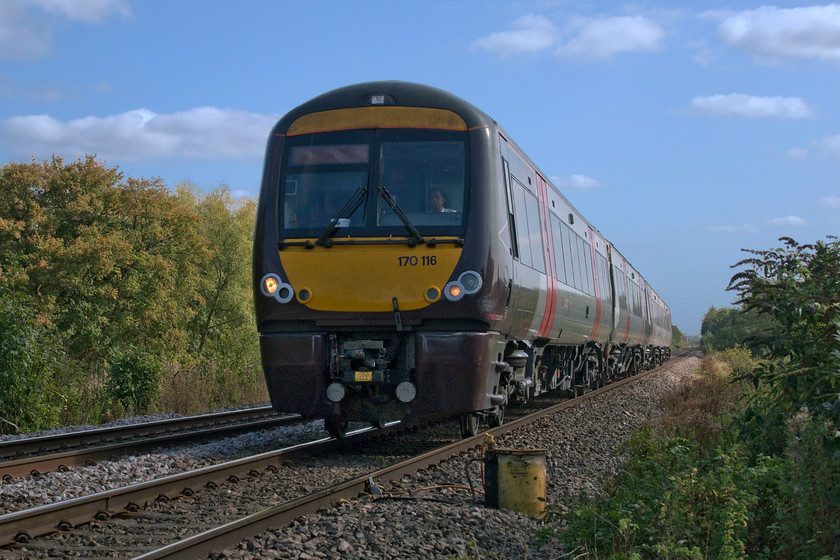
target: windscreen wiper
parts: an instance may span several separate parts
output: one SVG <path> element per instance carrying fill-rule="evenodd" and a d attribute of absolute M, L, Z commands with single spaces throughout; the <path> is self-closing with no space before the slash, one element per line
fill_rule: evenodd
<path fill-rule="evenodd" d="M 345 218 L 351 215 L 361 204 L 365 200 L 365 196 L 367 191 L 367 186 L 361 185 L 354 193 L 337 215 L 334 217 L 315 243 L 317 245 L 328 246 L 327 240 L 337 228 L 340 221 Z"/>
<path fill-rule="evenodd" d="M 383 198 L 391 207 L 395 213 L 402 221 L 416 242 L 417 243 L 424 243 L 425 239 L 413 224 L 397 203 L 393 197 L 384 186 L 380 185 L 379 187 L 379 191 Z"/>

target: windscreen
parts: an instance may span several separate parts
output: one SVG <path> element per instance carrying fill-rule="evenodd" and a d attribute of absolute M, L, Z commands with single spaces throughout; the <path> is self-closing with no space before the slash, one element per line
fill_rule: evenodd
<path fill-rule="evenodd" d="M 463 235 L 468 194 L 468 164 L 465 132 L 397 129 L 331 132 L 296 136 L 287 139 L 281 175 L 281 195 L 280 222 L 283 226 L 282 237 L 319 237 L 327 227 L 335 226 L 328 235 L 338 237 L 407 236 L 407 220 L 423 235 Z"/>

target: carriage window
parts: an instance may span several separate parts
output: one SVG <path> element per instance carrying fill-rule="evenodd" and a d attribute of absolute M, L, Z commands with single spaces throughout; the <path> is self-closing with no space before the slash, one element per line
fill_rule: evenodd
<path fill-rule="evenodd" d="M 563 242 L 564 262 L 566 270 L 567 284 L 576 288 L 580 287 L 578 278 L 579 274 L 578 268 L 576 262 L 577 258 L 575 248 L 578 246 L 572 242 L 575 235 L 567 225 L 561 222 Z"/>
<path fill-rule="evenodd" d="M 518 243 L 521 262 L 529 266 L 533 266 L 530 244 L 531 236 L 529 232 L 529 227 L 526 208 L 526 193 L 523 187 L 514 179 L 513 183 L 514 191 L 515 219 L 516 217 Z"/>
<path fill-rule="evenodd" d="M 628 304 L 626 292 L 626 277 L 623 271 L 614 267 L 616 293 L 618 300 L 618 307 L 623 310 L 628 310 Z"/>
<path fill-rule="evenodd" d="M 542 236 L 542 229 L 540 220 L 538 203 L 537 198 L 529 193 L 525 196 L 527 219 L 528 219 L 529 241 L 532 258 L 532 264 L 533 268 L 541 272 L 545 273 L 545 261 Z"/>
<path fill-rule="evenodd" d="M 590 295 L 594 295 L 594 282 L 592 276 L 592 270 L 591 249 L 589 244 L 582 238 L 578 237 L 580 249 L 579 255 L 580 254 L 583 288 L 584 292 Z"/>
<path fill-rule="evenodd" d="M 556 275 L 559 282 L 567 283 L 565 262 L 564 257 L 565 252 L 564 250 L 561 230 L 562 226 L 558 218 L 552 216 L 551 219 L 553 243 L 555 254 L 555 263 Z"/>
<path fill-rule="evenodd" d="M 596 252 L 598 264 L 598 272 L 600 292 L 600 297 L 603 301 L 610 302 L 612 301 L 609 285 L 609 269 L 606 257 Z"/>

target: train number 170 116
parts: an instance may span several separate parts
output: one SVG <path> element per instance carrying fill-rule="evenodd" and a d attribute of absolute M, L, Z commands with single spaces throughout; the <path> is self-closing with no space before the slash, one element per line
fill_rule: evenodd
<path fill-rule="evenodd" d="M 398 259 L 399 267 L 431 266 L 435 266 L 437 263 L 437 258 L 433 255 L 425 255 L 423 256 L 399 256 Z"/>

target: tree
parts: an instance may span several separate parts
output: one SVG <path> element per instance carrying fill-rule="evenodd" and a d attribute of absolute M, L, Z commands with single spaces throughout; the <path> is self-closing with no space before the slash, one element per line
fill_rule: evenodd
<path fill-rule="evenodd" d="M 9 308 L 10 315 L 28 321 L 6 335 L 8 356 L 17 355 L 37 340 L 53 350 L 56 366 L 46 380 L 61 387 L 70 421 L 98 421 L 104 416 L 154 409 L 160 386 L 180 374 L 198 392 L 211 393 L 210 406 L 227 406 L 258 397 L 259 349 L 252 308 L 250 267 L 255 201 L 233 198 L 226 185 L 206 195 L 191 186 L 180 186 L 174 194 L 158 179 L 125 179 L 119 170 L 89 156 L 68 164 L 57 156 L 46 162 L 8 163 L 0 168 L 0 290 L 23 298 Z M 23 388 L 13 398 L 26 400 Z"/>
<path fill-rule="evenodd" d="M 197 294 L 202 303 L 191 323 L 193 352 L 201 356 L 212 343 L 217 353 L 223 340 L 245 330 L 251 335 L 251 346 L 256 349 L 256 332 L 253 328 L 252 295 L 250 281 L 250 265 L 253 230 L 256 212 L 255 200 L 247 199 L 233 199 L 229 187 L 223 185 L 206 195 L 191 183 L 182 183 L 176 188 L 179 198 L 194 209 L 200 220 L 201 243 L 194 249 L 202 255 L 197 269 L 201 279 L 197 287 Z"/>
<path fill-rule="evenodd" d="M 840 304 L 840 244 L 837 237 L 829 236 L 827 241 L 818 241 L 813 244 L 800 244 L 788 237 L 781 238 L 784 247 L 763 251 L 743 250 L 755 256 L 743 260 L 732 267 L 747 267 L 733 276 L 727 289 L 737 292 L 745 311 L 751 311 L 773 318 L 775 327 L 764 333 L 760 340 L 775 361 L 761 372 L 755 382 L 764 381 L 773 386 L 776 403 L 786 411 L 795 412 L 806 406 L 813 416 L 827 413 L 837 422 L 840 417 Z"/>
<path fill-rule="evenodd" d="M 701 326 L 701 344 L 705 352 L 722 351 L 740 346 L 750 346 L 754 348 L 754 352 L 761 353 L 761 347 L 756 345 L 757 341 L 762 340 L 765 333 L 775 328 L 772 318 L 761 314 L 756 311 L 737 308 L 720 308 L 710 307 L 703 318 Z"/>
<path fill-rule="evenodd" d="M 27 431 L 53 426 L 58 418 L 58 395 L 51 383 L 53 360 L 49 345 L 44 340 L 47 328 L 39 318 L 26 297 L 0 288 L 0 388 L 0 433 Z"/>
<path fill-rule="evenodd" d="M 678 348 L 682 347 L 685 342 L 684 336 L 680 329 L 676 325 L 672 325 L 672 345 L 674 348 Z"/>
<path fill-rule="evenodd" d="M 15 199 L 5 205 L 4 230 L 0 230 L 0 267 L 19 270 L 18 283 L 26 281 L 26 290 L 35 297 L 45 311 L 50 311 L 61 342 L 69 356 L 84 363 L 95 363 L 106 358 L 113 348 L 141 342 L 159 353 L 170 351 L 179 344 L 179 314 L 173 313 L 190 291 L 183 284 L 193 278 L 194 259 L 191 249 L 197 242 L 196 216 L 172 197 L 160 180 L 132 179 L 122 182 L 122 173 L 89 157 L 66 165 L 61 158 L 54 157 L 48 163 L 10 164 L 0 177 L 3 190 L 13 193 Z M 15 250 L 9 250 L 12 241 L 19 241 Z"/>

